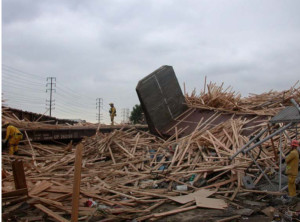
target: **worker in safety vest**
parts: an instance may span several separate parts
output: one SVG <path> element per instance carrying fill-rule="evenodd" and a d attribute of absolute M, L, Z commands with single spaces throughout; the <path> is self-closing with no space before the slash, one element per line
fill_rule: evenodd
<path fill-rule="evenodd" d="M 11 125 L 7 122 L 2 126 L 6 127 L 7 125 L 6 135 L 5 140 L 2 142 L 6 143 L 8 140 L 9 146 L 9 155 L 13 155 L 17 153 L 18 149 L 18 145 L 20 140 L 22 140 L 23 136 L 23 134 L 15 127 Z"/>
<path fill-rule="evenodd" d="M 286 173 L 288 176 L 288 185 L 289 197 L 295 197 L 296 195 L 296 179 L 298 175 L 299 159 L 299 142 L 296 140 L 292 140 L 291 145 L 291 151 L 287 157 L 285 159 L 287 165 L 286 168 Z"/>
<path fill-rule="evenodd" d="M 110 110 L 109 110 L 111 121 L 111 125 L 114 125 L 114 118 L 116 115 L 116 108 L 115 108 L 113 103 L 108 104 L 111 106 Z"/>

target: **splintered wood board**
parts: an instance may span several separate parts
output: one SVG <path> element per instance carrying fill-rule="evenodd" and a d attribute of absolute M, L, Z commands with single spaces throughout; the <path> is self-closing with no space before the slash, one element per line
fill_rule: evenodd
<path fill-rule="evenodd" d="M 167 197 L 170 199 L 176 202 L 183 204 L 185 204 L 194 200 L 195 200 L 196 197 L 207 197 L 215 193 L 217 191 L 213 191 L 205 189 L 201 189 L 193 193 L 186 195 L 171 197 Z"/>
<path fill-rule="evenodd" d="M 213 198 L 209 198 L 198 196 L 195 197 L 196 203 L 196 205 L 199 207 L 215 209 L 224 209 L 228 207 L 228 205 L 224 200 L 220 199 Z"/>
<path fill-rule="evenodd" d="M 29 193 L 29 195 L 36 195 L 42 192 L 52 186 L 52 183 L 49 182 L 45 180 L 44 180 L 38 184 L 35 185 Z"/>
<path fill-rule="evenodd" d="M 62 222 L 69 222 L 69 221 L 58 214 L 49 209 L 43 205 L 41 204 L 35 204 L 35 207 L 39 209 L 48 215 L 56 219 L 57 221 Z"/>

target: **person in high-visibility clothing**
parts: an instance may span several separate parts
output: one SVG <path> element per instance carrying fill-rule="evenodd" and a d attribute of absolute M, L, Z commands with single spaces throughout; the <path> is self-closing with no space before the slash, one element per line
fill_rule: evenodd
<path fill-rule="evenodd" d="M 116 115 L 116 108 L 115 108 L 113 103 L 108 104 L 111 106 L 110 110 L 109 110 L 111 121 L 111 125 L 114 125 L 114 118 Z"/>
<path fill-rule="evenodd" d="M 2 126 L 7 126 L 6 135 L 5 140 L 2 142 L 6 143 L 8 140 L 9 146 L 9 155 L 14 155 L 17 151 L 18 153 L 18 145 L 20 140 L 22 140 L 23 136 L 23 134 L 15 127 L 11 125 L 8 124 L 10 123 L 6 123 Z"/>
<path fill-rule="evenodd" d="M 292 149 L 288 156 L 285 159 L 287 165 L 286 168 L 286 173 L 288 176 L 288 187 L 289 197 L 295 197 L 296 195 L 296 179 L 298 175 L 299 157 L 299 151 L 298 146 L 299 148 L 299 142 L 296 140 L 292 140 L 291 145 L 291 149 Z"/>

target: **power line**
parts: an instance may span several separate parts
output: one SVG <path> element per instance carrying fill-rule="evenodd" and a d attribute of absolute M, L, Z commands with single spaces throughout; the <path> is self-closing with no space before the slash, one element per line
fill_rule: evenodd
<path fill-rule="evenodd" d="M 79 108 L 80 109 L 86 110 L 89 109 L 94 109 L 94 107 L 93 106 L 89 104 L 84 104 L 76 101 L 70 100 L 72 99 L 67 99 L 63 97 L 62 96 L 57 94 L 56 98 L 56 102 L 57 104 L 61 103 L 62 105 L 66 105 Z"/>
<path fill-rule="evenodd" d="M 17 85 L 15 84 L 23 85 L 24 83 L 28 85 L 36 87 L 40 87 L 40 88 L 45 86 L 44 84 L 35 82 L 22 79 L 18 77 L 7 77 L 4 75 L 2 75 L 2 78 L 5 82 L 6 80 L 9 84 L 13 83 L 11 84 Z"/>
<path fill-rule="evenodd" d="M 23 84 L 25 83 L 15 83 L 12 81 L 6 79 L 2 79 L 3 81 L 2 87 L 8 89 L 12 88 L 19 89 L 24 89 L 24 88 L 35 91 L 36 92 L 40 91 L 44 91 L 44 89 L 41 89 L 43 88 L 39 86 L 40 88 L 37 88 L 37 86 L 29 86 L 31 85 L 27 83 Z M 42 87 L 44 88 L 44 86 Z"/>
<path fill-rule="evenodd" d="M 34 74 L 26 72 L 23 71 L 12 67 L 8 66 L 4 64 L 1 65 L 3 66 L 2 69 L 7 69 L 5 70 L 11 71 L 18 72 L 26 75 L 33 76 L 36 78 L 40 78 L 45 79 L 39 75 Z"/>
<path fill-rule="evenodd" d="M 10 67 L 8 68 L 10 69 L 14 69 L 12 70 L 7 70 L 7 69 L 5 70 L 13 73 L 14 73 L 18 75 L 17 77 L 19 78 L 20 77 L 20 73 L 24 75 L 24 74 L 29 76 L 33 76 L 37 77 L 41 79 L 45 79 L 40 76 L 29 73 L 16 69 L 13 68 L 5 65 L 3 63 L 3 66 L 7 66 L 5 67 L 2 67 L 2 69 L 5 69 L 6 67 Z M 89 96 L 91 95 L 83 94 L 84 93 L 79 94 L 74 90 L 66 86 L 62 87 L 64 88 L 63 91 L 76 96 L 79 97 L 84 98 L 86 98 L 84 99 L 89 98 L 94 100 L 95 99 Z M 27 80 L 29 78 L 27 77 L 21 76 Z M 34 83 L 41 84 L 40 82 L 36 82 Z M 57 89 L 61 87 L 57 86 Z"/>
<path fill-rule="evenodd" d="M 69 91 L 70 93 L 78 96 L 84 98 L 89 98 L 94 100 L 94 97 L 89 96 L 91 95 L 84 94 L 82 91 L 81 94 L 77 94 L 79 93 L 75 91 L 67 86 L 64 86 L 65 90 Z"/>
<path fill-rule="evenodd" d="M 66 113 L 74 115 L 74 114 L 78 115 L 79 114 L 85 113 L 85 115 L 87 115 L 91 117 L 92 116 L 94 116 L 94 114 L 87 114 L 84 112 L 79 111 L 75 112 L 71 110 L 71 111 L 64 108 L 60 106 L 55 107 L 58 108 L 56 109 Z"/>
<path fill-rule="evenodd" d="M 27 92 L 27 93 L 25 96 L 24 93 L 20 92 L 10 92 L 5 89 L 3 91 L 2 89 L 3 97 L 5 98 L 9 98 L 7 97 L 14 98 L 20 98 L 30 100 L 39 100 L 44 102 L 45 98 L 46 97 L 38 97 L 36 93 L 32 93 L 32 94 Z"/>
<path fill-rule="evenodd" d="M 82 105 L 93 107 L 95 106 L 93 106 L 94 102 L 91 102 L 95 100 L 93 99 L 94 100 L 89 100 L 82 98 L 78 98 L 74 96 L 64 93 L 63 90 L 61 93 L 59 89 L 58 88 L 56 92 L 57 98 L 60 97 L 63 99 L 61 100 L 67 101 L 71 101 L 74 103 L 72 104 L 77 104 L 79 106 L 84 106 Z"/>
<path fill-rule="evenodd" d="M 20 98 L 10 98 L 8 97 L 3 100 L 13 103 L 18 102 L 22 102 L 32 104 L 37 104 L 44 105 L 44 101 L 30 100 L 28 100 Z"/>
<path fill-rule="evenodd" d="M 74 113 L 78 113 L 91 114 L 93 113 L 94 116 L 94 112 L 87 110 L 89 109 L 85 109 L 78 107 L 70 106 L 68 105 L 66 106 L 59 103 L 56 103 L 56 106 L 59 107 L 60 107 L 65 110 L 68 110 Z"/>
<path fill-rule="evenodd" d="M 5 99 L 4 103 L 8 104 L 12 107 L 32 107 L 35 109 L 42 108 L 38 112 L 42 113 L 45 99 L 51 115 L 55 104 L 56 113 L 60 115 L 77 116 L 85 116 L 92 119 L 94 115 L 94 97 L 82 92 L 78 93 L 75 89 L 57 84 L 55 76 L 46 78 L 41 75 L 30 73 L 2 64 L 3 96 Z M 46 87 L 46 92 L 51 92 L 47 101 L 45 91 L 45 84 L 44 82 L 45 78 L 47 82 Z M 101 112 L 99 116 L 99 109 L 96 117 L 100 118 L 108 119 Z M 53 92 L 56 92 L 55 102 L 53 98 Z M 100 109 L 105 110 L 103 106 L 103 99 Z"/>
<path fill-rule="evenodd" d="M 2 70 L 3 77 L 4 75 L 6 79 L 7 78 L 10 78 L 16 80 L 17 77 L 17 81 L 22 80 L 29 82 L 32 82 L 38 84 L 44 85 L 44 83 L 43 83 L 45 79 L 46 78 L 38 79 L 34 79 L 37 77 L 27 76 L 26 76 L 21 73 L 12 72 L 8 70 Z"/>

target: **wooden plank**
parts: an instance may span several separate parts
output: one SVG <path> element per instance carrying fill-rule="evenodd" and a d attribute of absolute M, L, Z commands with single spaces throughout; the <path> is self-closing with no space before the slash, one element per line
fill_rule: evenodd
<path fill-rule="evenodd" d="M 278 196 L 284 195 L 284 194 L 283 192 L 269 191 L 254 190 L 243 189 L 242 191 L 244 192 L 248 192 L 262 194 L 266 194 Z"/>
<path fill-rule="evenodd" d="M 136 137 L 137 137 L 135 143 L 132 153 L 134 156 L 135 154 L 138 142 L 140 137 L 140 133 L 138 133 Z"/>
<path fill-rule="evenodd" d="M 237 178 L 238 177 L 234 176 L 232 178 L 221 182 L 209 185 L 203 188 L 219 187 L 229 183 L 237 180 Z"/>
<path fill-rule="evenodd" d="M 199 121 L 195 129 L 191 135 L 190 136 L 188 140 L 187 146 L 185 148 L 182 155 L 177 164 L 177 166 L 180 166 L 181 163 L 185 155 L 185 154 L 189 148 L 191 143 L 192 143 L 192 139 L 194 136 L 197 131 L 198 133 L 199 126 L 201 125 L 202 121 Z"/>
<path fill-rule="evenodd" d="M 72 193 L 66 193 L 68 194 L 64 194 L 59 196 L 52 200 L 58 201 L 62 201 L 67 199 L 72 196 Z"/>
<path fill-rule="evenodd" d="M 28 192 L 27 188 L 21 188 L 23 189 L 19 189 L 14 191 L 2 193 L 2 198 L 13 197 L 25 195 L 29 194 L 28 193 Z"/>
<path fill-rule="evenodd" d="M 197 196 L 195 197 L 196 205 L 199 207 L 214 209 L 224 209 L 228 207 L 228 205 L 224 200 L 213 198 L 207 198 L 205 197 Z"/>
<path fill-rule="evenodd" d="M 108 146 L 109 152 L 110 154 L 114 164 L 116 164 L 116 162 L 111 149 L 110 145 Z"/>
<path fill-rule="evenodd" d="M 33 122 L 39 122 L 39 120 L 49 111 L 49 107 L 47 110 L 46 108 L 46 111 L 35 121 Z"/>
<path fill-rule="evenodd" d="M 176 135 L 177 127 L 178 125 L 183 122 L 193 113 L 194 113 L 195 109 L 192 109 L 190 108 L 181 114 L 179 115 L 181 116 L 176 117 L 175 121 L 177 121 L 177 123 L 175 124 L 166 131 L 166 133 L 168 133 L 175 128 L 175 133 Z M 185 115 L 185 116 L 178 121 L 178 119 L 182 116 L 184 115 Z M 189 113 L 186 115 L 184 114 Z"/>
<path fill-rule="evenodd" d="M 151 211 L 158 207 L 164 203 L 165 203 L 166 200 L 162 200 L 158 202 L 145 210 L 150 211 Z"/>
<path fill-rule="evenodd" d="M 57 207 L 61 207 L 64 205 L 60 202 L 56 201 L 40 197 L 36 196 L 32 196 L 30 197 L 34 198 L 29 201 L 30 203 L 36 200 L 37 200 L 50 205 L 53 206 Z"/>
<path fill-rule="evenodd" d="M 171 215 L 178 213 L 183 212 L 190 210 L 195 209 L 198 207 L 196 206 L 192 206 L 190 207 L 178 209 L 173 210 L 161 213 L 156 213 L 151 216 L 155 217 L 161 217 Z"/>
<path fill-rule="evenodd" d="M 22 221 L 23 220 L 27 222 L 35 221 L 33 222 L 38 221 L 43 221 L 43 215 L 40 215 L 36 216 L 32 216 L 22 217 Z"/>
<path fill-rule="evenodd" d="M 207 183 L 209 183 L 217 179 L 221 176 L 229 172 L 231 170 L 227 170 L 223 171 L 223 172 L 208 180 L 207 179 Z"/>
<path fill-rule="evenodd" d="M 57 221 L 62 222 L 69 222 L 68 220 L 62 217 L 56 213 L 44 206 L 45 205 L 39 204 L 35 204 L 34 206 L 42 211 L 48 215 L 56 219 Z"/>
<path fill-rule="evenodd" d="M 13 174 L 15 185 L 16 190 L 20 189 L 27 188 L 26 180 L 25 175 L 24 169 L 23 162 L 22 160 L 16 160 L 12 162 L 12 166 Z"/>
<path fill-rule="evenodd" d="M 168 199 L 170 199 L 176 202 L 183 204 L 185 204 L 189 202 L 194 201 L 196 196 L 199 197 L 208 197 L 216 192 L 217 191 L 213 191 L 204 189 L 201 189 L 193 193 L 186 195 L 172 197 L 168 197 Z"/>
<path fill-rule="evenodd" d="M 52 183 L 49 182 L 45 180 L 44 179 L 41 183 L 37 184 L 30 190 L 29 195 L 36 195 L 42 192 L 52 186 Z"/>
<path fill-rule="evenodd" d="M 215 222 L 223 222 L 232 221 L 233 220 L 241 217 L 241 215 L 235 215 L 230 217 L 229 217 L 218 220 Z"/>
<path fill-rule="evenodd" d="M 76 146 L 75 157 L 75 161 L 74 180 L 73 186 L 72 205 L 72 210 L 71 221 L 73 222 L 77 222 L 78 220 L 78 216 L 79 200 L 80 188 L 81 178 L 81 174 L 82 160 L 83 146 L 81 142 L 80 144 Z"/>
<path fill-rule="evenodd" d="M 122 146 L 115 140 L 113 142 L 126 153 L 127 153 L 129 157 L 134 158 L 134 155 L 132 154 Z"/>
<path fill-rule="evenodd" d="M 24 202 L 19 202 L 21 203 L 18 203 L 12 206 L 8 207 L 5 208 L 4 212 L 2 212 L 2 221 L 6 220 L 3 218 L 3 214 L 9 214 L 9 213 L 14 211 L 18 209 L 20 206 L 24 204 Z M 2 198 L 2 205 L 4 201 L 3 200 Z"/>
<path fill-rule="evenodd" d="M 122 193 L 111 189 L 107 189 L 103 187 L 103 188 L 100 189 L 103 190 L 104 190 L 108 192 L 114 193 L 118 195 L 123 196 L 127 198 L 136 200 L 137 198 L 133 196 Z"/>
<path fill-rule="evenodd" d="M 26 131 L 24 131 L 26 137 L 29 145 L 32 151 L 32 159 L 35 166 L 37 166 L 36 159 L 36 155 L 32 146 L 30 140 Z"/>
<path fill-rule="evenodd" d="M 2 203 L 9 202 L 10 205 L 15 204 L 17 203 L 26 201 L 28 198 L 28 196 L 27 195 L 23 196 L 25 195 L 18 197 L 2 198 Z"/>

